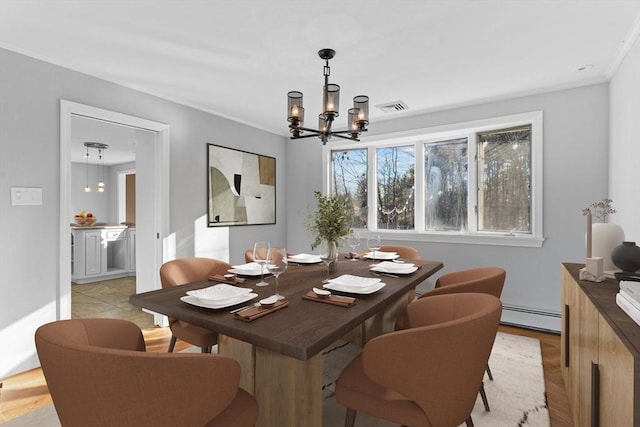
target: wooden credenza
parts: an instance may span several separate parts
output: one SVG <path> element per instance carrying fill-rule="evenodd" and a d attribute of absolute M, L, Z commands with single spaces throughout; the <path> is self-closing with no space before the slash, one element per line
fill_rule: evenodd
<path fill-rule="evenodd" d="M 617 280 L 610 279 L 600 283 L 579 280 L 579 270 L 584 264 L 564 263 L 562 269 L 562 326 L 561 359 L 562 373 L 575 427 L 597 426 L 606 427 L 640 426 L 640 327 L 617 306 L 615 298 L 619 288 Z"/>

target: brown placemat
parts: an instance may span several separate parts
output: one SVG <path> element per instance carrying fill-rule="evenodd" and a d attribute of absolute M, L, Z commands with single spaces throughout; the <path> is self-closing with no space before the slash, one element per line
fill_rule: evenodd
<path fill-rule="evenodd" d="M 320 297 L 316 295 L 313 291 L 309 291 L 301 297 L 304 299 L 311 300 L 330 304 L 337 305 L 345 307 L 350 307 L 356 303 L 356 298 L 343 296 L 333 295 L 334 294 L 324 297 Z"/>
<path fill-rule="evenodd" d="M 254 307 L 235 313 L 234 317 L 241 320 L 249 322 L 265 315 L 279 310 L 288 306 L 288 301 L 277 301 L 273 306 L 269 307 L 257 306 L 259 307 Z"/>
<path fill-rule="evenodd" d="M 230 284 L 234 285 L 237 284 L 241 284 L 245 282 L 245 279 L 236 277 L 231 279 L 227 279 L 222 275 L 214 275 L 208 277 L 208 280 L 213 281 Z"/>

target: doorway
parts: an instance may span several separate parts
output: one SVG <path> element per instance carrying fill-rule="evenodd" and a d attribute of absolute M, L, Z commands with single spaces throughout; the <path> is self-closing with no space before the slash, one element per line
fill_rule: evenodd
<path fill-rule="evenodd" d="M 136 224 L 135 256 L 136 264 L 136 293 L 160 288 L 157 271 L 162 261 L 162 238 L 168 234 L 168 190 L 169 138 L 169 126 L 164 124 L 68 101 L 61 99 L 60 195 L 60 261 L 59 294 L 57 307 L 59 320 L 71 318 L 71 235 L 69 227 L 70 221 L 73 217 L 70 204 L 71 179 L 72 123 L 74 117 L 83 117 L 132 128 L 136 136 L 136 150 L 137 187 L 145 189 L 135 193 L 145 195 L 136 201 L 138 218 L 145 218 Z M 162 324 L 163 316 L 155 315 L 154 324 Z"/>

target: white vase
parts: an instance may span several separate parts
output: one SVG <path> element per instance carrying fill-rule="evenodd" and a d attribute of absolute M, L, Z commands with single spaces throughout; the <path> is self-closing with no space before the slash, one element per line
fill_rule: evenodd
<path fill-rule="evenodd" d="M 602 257 L 604 261 L 603 266 L 605 271 L 610 270 L 619 270 L 611 261 L 611 252 L 624 241 L 624 231 L 618 224 L 610 223 L 594 223 L 592 226 L 592 257 Z"/>

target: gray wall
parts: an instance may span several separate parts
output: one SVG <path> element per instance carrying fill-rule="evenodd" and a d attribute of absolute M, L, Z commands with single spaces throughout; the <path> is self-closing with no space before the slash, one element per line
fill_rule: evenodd
<path fill-rule="evenodd" d="M 230 227 L 229 243 L 232 262 L 243 262 L 244 250 L 252 245 L 257 236 L 276 242 L 286 242 L 286 219 L 285 138 L 89 76 L 43 62 L 0 48 L 0 195 L 0 237 L 0 342 L 5 343 L 0 348 L 0 378 L 38 365 L 32 336 L 39 325 L 55 320 L 59 270 L 59 176 L 60 98 L 155 121 L 170 124 L 170 231 L 176 235 L 178 257 L 193 255 L 194 235 L 194 221 L 206 214 L 206 142 L 215 143 L 277 158 L 277 225 Z M 43 187 L 43 206 L 11 206 L 9 194 L 12 186 Z M 211 80 L 202 84 L 217 84 L 213 76 Z"/>
<path fill-rule="evenodd" d="M 615 74 L 610 81 L 610 114 L 611 118 L 609 148 L 610 152 L 609 165 L 609 189 L 610 195 L 618 212 L 610 217 L 610 221 L 621 225 L 625 232 L 625 240 L 634 241 L 640 244 L 640 191 L 638 187 L 638 179 L 636 175 L 640 156 L 640 37 L 635 40 L 626 56 L 619 66 Z"/>
<path fill-rule="evenodd" d="M 419 249 L 423 257 L 443 261 L 445 267 L 439 274 L 471 267 L 488 265 L 503 266 L 508 272 L 502 300 L 505 306 L 503 321 L 549 329 L 560 330 L 559 318 L 552 316 L 560 314 L 560 264 L 565 261 L 584 262 L 585 252 L 585 220 L 581 212 L 591 202 L 607 196 L 608 84 L 600 84 L 570 90 L 566 90 L 397 119 L 372 123 L 369 135 L 382 134 L 540 110 L 544 113 L 544 245 L 540 248 L 511 247 L 480 245 L 432 243 L 425 238 L 416 237 L 415 241 L 385 241 L 385 243 L 412 244 Z M 288 247 L 294 250 L 308 249 L 309 236 L 298 218 L 308 205 L 313 206 L 312 191 L 321 188 L 321 159 L 319 143 L 293 141 L 288 147 L 288 157 L 296 160 L 287 163 L 287 176 L 298 184 L 288 192 Z M 433 287 L 433 279 L 419 286 L 418 291 Z"/>

